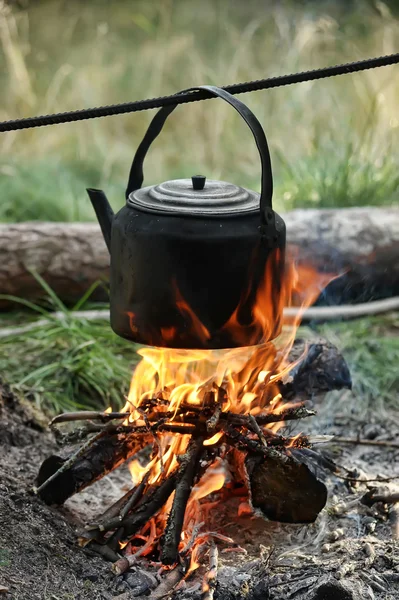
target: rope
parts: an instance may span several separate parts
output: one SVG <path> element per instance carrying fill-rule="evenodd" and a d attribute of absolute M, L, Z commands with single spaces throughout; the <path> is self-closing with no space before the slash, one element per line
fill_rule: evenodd
<path fill-rule="evenodd" d="M 78 110 L 67 112 L 0 122 L 0 132 L 4 132 L 64 123 L 135 112 L 152 109 L 174 104 L 179 104 L 199 101 L 212 98 L 206 91 L 198 91 L 119 104 Z M 289 85 L 307 81 L 311 81 L 346 74 L 358 72 L 379 67 L 397 64 L 399 63 L 399 53 L 379 57 L 297 73 L 226 86 L 221 88 L 234 95 Z"/>

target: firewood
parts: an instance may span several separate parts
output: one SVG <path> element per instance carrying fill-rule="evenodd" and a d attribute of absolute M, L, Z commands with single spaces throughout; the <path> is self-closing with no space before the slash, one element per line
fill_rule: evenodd
<path fill-rule="evenodd" d="M 160 600 L 168 595 L 178 584 L 181 580 L 183 576 L 183 570 L 181 566 L 177 566 L 176 568 L 171 571 L 169 571 L 164 579 L 151 595 L 151 600 Z"/>
<path fill-rule="evenodd" d="M 172 506 L 161 544 L 162 547 L 161 558 L 162 563 L 166 565 L 172 565 L 176 563 L 178 559 L 178 548 L 182 531 L 185 513 L 187 503 L 198 472 L 198 466 L 203 450 L 203 438 L 192 439 L 186 453 L 182 458 Z"/>
<path fill-rule="evenodd" d="M 148 471 L 144 476 L 140 484 L 130 490 L 119 500 L 115 503 L 103 514 L 101 519 L 97 522 L 85 527 L 87 534 L 82 537 L 88 539 L 97 531 L 106 532 L 120 527 L 122 521 L 125 518 L 141 499 L 148 481 L 150 473 Z"/>
<path fill-rule="evenodd" d="M 399 492 L 381 493 L 375 493 L 375 490 L 371 490 L 364 494 L 361 499 L 361 503 L 367 506 L 371 506 L 376 503 L 380 502 L 384 504 L 394 504 L 399 503 Z"/>
<path fill-rule="evenodd" d="M 104 434 L 96 440 L 83 454 L 82 449 L 66 458 L 55 455 L 51 456 L 42 463 L 37 479 L 38 489 L 38 494 L 46 504 L 63 504 L 69 497 L 100 479 L 108 473 L 116 468 L 151 442 L 152 437 L 148 432 L 141 435 L 131 436 L 127 435 L 123 436 L 117 433 Z M 59 470 L 75 457 L 70 467 L 59 473 Z M 58 471 L 59 475 L 49 483 L 45 485 Z"/>
<path fill-rule="evenodd" d="M 124 529 L 124 539 L 128 539 L 138 531 L 165 503 L 175 488 L 178 480 L 178 468 L 160 483 L 152 486 L 148 494 L 143 497 L 139 505 L 136 509 L 133 514 L 129 515 L 122 520 L 121 525 Z"/>
<path fill-rule="evenodd" d="M 327 490 L 324 484 L 313 475 L 307 466 L 291 456 L 276 451 L 265 460 L 263 455 L 248 453 L 244 461 L 251 504 L 253 508 L 269 519 L 275 521 L 291 523 L 307 523 L 314 522 L 327 501 Z"/>

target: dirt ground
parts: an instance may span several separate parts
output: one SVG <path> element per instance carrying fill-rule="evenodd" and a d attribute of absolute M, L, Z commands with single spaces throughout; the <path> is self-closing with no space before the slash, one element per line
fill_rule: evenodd
<path fill-rule="evenodd" d="M 233 537 L 246 553 L 220 551 L 218 586 L 214 600 L 234 600 L 239 598 L 281 600 L 394 600 L 399 598 L 399 543 L 395 537 L 398 527 L 395 510 L 379 503 L 369 509 L 358 501 L 370 486 L 376 486 L 381 491 L 399 491 L 399 479 L 380 483 L 354 484 L 330 474 L 327 479 L 329 497 L 327 506 L 313 525 L 284 525 L 253 517 L 236 518 L 234 502 L 220 505 L 214 522 L 223 533 Z M 20 600 L 71 600 L 149 597 L 151 585 L 141 585 L 151 580 L 150 570 L 136 569 L 121 578 L 111 574 L 109 562 L 77 546 L 75 529 L 83 520 L 99 514 L 120 495 L 128 475 L 126 471 L 117 472 L 71 499 L 60 509 L 45 506 L 31 491 L 41 461 L 56 450 L 56 443 L 46 429 L 46 423 L 26 400 L 19 401 L 5 385 L 0 385 L 0 598 Z M 367 410 L 348 392 L 340 392 L 316 401 L 317 416 L 301 424 L 306 433 L 337 435 L 384 441 L 399 440 L 399 414 L 391 410 Z M 352 471 L 351 476 L 361 479 L 399 478 L 399 448 L 359 445 L 337 445 L 327 444 L 326 448 L 337 463 Z M 201 598 L 195 579 L 183 585 L 175 596 L 181 598 Z M 145 589 L 147 596 L 138 596 Z"/>

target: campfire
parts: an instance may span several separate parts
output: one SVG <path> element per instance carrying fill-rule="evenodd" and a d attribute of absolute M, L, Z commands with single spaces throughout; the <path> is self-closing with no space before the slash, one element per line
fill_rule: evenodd
<path fill-rule="evenodd" d="M 220 350 L 201 350 L 146 347 L 138 351 L 142 358 L 134 372 L 125 406 L 119 411 L 65 413 L 54 418 L 51 424 L 66 444 L 86 441 L 66 458 L 52 456 L 43 462 L 38 477 L 38 494 L 47 504 L 59 504 L 127 461 L 132 479 L 131 488 L 101 515 L 79 532 L 79 544 L 96 550 L 113 562 L 113 572 L 119 575 L 144 559 L 162 568 L 165 577 L 161 585 L 171 590 L 209 560 L 209 565 L 202 582 L 203 598 L 212 598 L 216 580 L 218 547 L 239 551 L 234 540 L 209 527 L 209 515 L 230 498 L 239 498 L 237 524 L 242 514 L 253 512 L 268 519 L 291 523 L 312 523 L 326 504 L 327 492 L 315 469 L 322 460 L 312 448 L 312 439 L 303 434 L 291 435 L 280 431 L 288 423 L 316 414 L 304 405 L 311 393 L 346 386 L 350 380 L 345 363 L 334 347 L 324 342 L 308 344 L 295 338 L 302 311 L 314 301 L 331 277 L 295 267 L 291 260 L 291 267 L 286 269 L 283 288 L 276 300 L 269 285 L 258 292 L 252 327 L 262 326 L 268 340 L 276 305 L 299 307 L 295 317 L 285 318 L 282 332 L 276 340 L 255 346 Z M 182 299 L 179 306 L 190 330 L 204 336 L 206 329 Z M 86 421 L 85 427 L 62 435 L 56 427 L 60 422 Z M 229 325 L 237 327 L 233 316 Z"/>

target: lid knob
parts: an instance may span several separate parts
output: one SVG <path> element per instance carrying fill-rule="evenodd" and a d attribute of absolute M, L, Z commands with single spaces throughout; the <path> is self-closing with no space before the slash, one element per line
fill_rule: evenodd
<path fill-rule="evenodd" d="M 190 179 L 192 179 L 192 183 L 194 191 L 195 190 L 200 190 L 204 189 L 205 184 L 206 180 L 206 177 L 202 175 L 195 175 Z"/>

